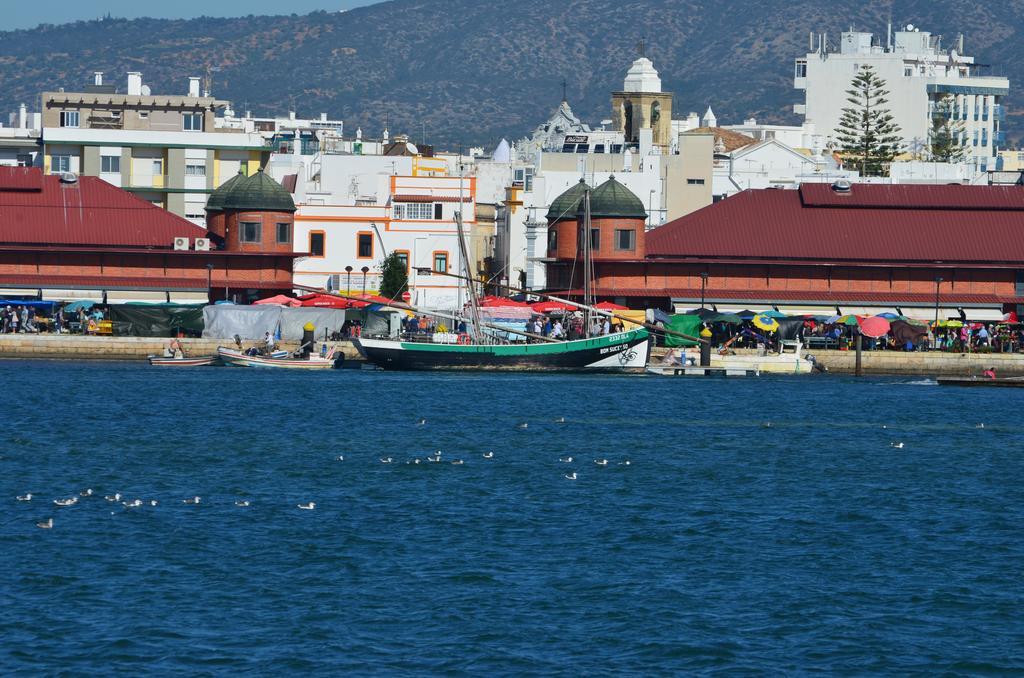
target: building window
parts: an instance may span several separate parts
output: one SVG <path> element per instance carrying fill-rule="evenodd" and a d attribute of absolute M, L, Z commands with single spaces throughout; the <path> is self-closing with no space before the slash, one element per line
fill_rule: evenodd
<path fill-rule="evenodd" d="M 357 258 L 364 259 L 373 259 L 373 234 L 369 232 L 359 232 L 357 235 Z"/>
<path fill-rule="evenodd" d="M 276 242 L 279 244 L 287 244 L 291 242 L 291 224 L 287 223 L 276 223 Z"/>
<path fill-rule="evenodd" d="M 325 256 L 325 231 L 312 231 L 309 233 L 308 250 L 311 257 L 316 257 L 321 258 Z"/>
<path fill-rule="evenodd" d="M 635 230 L 631 229 L 617 229 L 615 232 L 616 250 L 621 251 L 635 251 Z"/>
<path fill-rule="evenodd" d="M 187 163 L 185 167 L 185 176 L 206 176 L 206 168 L 205 164 L 197 163 Z"/>
<path fill-rule="evenodd" d="M 523 168 L 518 168 L 514 170 L 514 185 L 520 186 L 525 192 L 531 192 L 533 187 L 534 171 L 534 167 L 527 167 Z"/>
<path fill-rule="evenodd" d="M 153 176 L 159 176 L 163 174 L 163 159 L 157 159 L 153 160 L 152 171 Z"/>
<path fill-rule="evenodd" d="M 589 144 L 577 144 L 575 152 L 578 154 L 584 154 L 589 153 L 589 148 L 590 148 Z"/>
<path fill-rule="evenodd" d="M 57 173 L 62 172 L 70 172 L 71 163 L 70 165 L 71 155 L 53 155 L 51 159 L 51 172 Z"/>
<path fill-rule="evenodd" d="M 797 61 L 795 67 L 795 78 L 805 78 L 807 75 L 807 65 L 806 61 Z"/>
<path fill-rule="evenodd" d="M 605 144 L 595 144 L 594 149 L 594 153 L 597 154 L 604 154 L 605 152 Z"/>
<path fill-rule="evenodd" d="M 704 179 L 700 179 L 690 178 L 691 179 L 687 179 L 687 184 L 690 185 L 702 185 L 706 184 Z"/>
<path fill-rule="evenodd" d="M 120 156 L 114 155 L 105 155 L 101 157 L 101 173 L 120 173 Z"/>
<path fill-rule="evenodd" d="M 261 224 L 258 222 L 239 222 L 239 241 L 242 243 L 257 243 L 261 242 Z"/>
<path fill-rule="evenodd" d="M 592 228 L 590 232 L 590 247 L 592 251 L 600 250 L 600 229 L 596 228 Z"/>
<path fill-rule="evenodd" d="M 397 219 L 412 220 L 430 220 L 441 219 L 441 207 L 440 203 L 398 203 L 393 206 L 393 218 Z"/>
<path fill-rule="evenodd" d="M 548 232 L 548 251 L 555 251 L 557 248 L 557 229 L 551 228 Z"/>
<path fill-rule="evenodd" d="M 448 269 L 448 253 L 445 251 L 436 251 L 433 255 L 433 272 L 447 273 Z"/>
<path fill-rule="evenodd" d="M 443 207 L 441 203 L 435 203 L 433 206 L 433 218 L 436 220 L 443 220 Z"/>
<path fill-rule="evenodd" d="M 137 116 L 141 119 L 148 119 L 149 115 L 149 111 L 139 111 Z"/>
<path fill-rule="evenodd" d="M 79 128 L 80 115 L 78 111 L 60 111 L 60 127 Z"/>
<path fill-rule="evenodd" d="M 183 116 L 183 129 L 186 131 L 203 131 L 203 121 L 204 115 L 201 113 L 185 113 Z"/>
<path fill-rule="evenodd" d="M 407 276 L 409 275 L 410 271 L 409 265 L 410 255 L 408 251 L 402 250 L 395 250 L 395 253 L 405 270 Z"/>

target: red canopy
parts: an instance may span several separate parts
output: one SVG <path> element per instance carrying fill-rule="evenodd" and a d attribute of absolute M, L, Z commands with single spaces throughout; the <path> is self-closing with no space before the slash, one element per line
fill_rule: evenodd
<path fill-rule="evenodd" d="M 303 307 L 321 307 L 341 309 L 358 308 L 363 308 L 367 306 L 369 302 L 360 301 L 331 295 L 315 294 L 310 294 L 299 297 L 298 299 Z"/>
<path fill-rule="evenodd" d="M 273 305 L 296 306 L 301 306 L 302 304 L 299 300 L 282 294 L 253 302 L 254 305 Z"/>
<path fill-rule="evenodd" d="M 575 310 L 576 307 L 559 302 L 551 301 L 543 301 L 532 304 L 531 306 L 534 311 L 538 313 L 547 313 L 555 311 L 560 311 Z"/>
<path fill-rule="evenodd" d="M 480 307 L 529 307 L 528 303 L 516 301 L 508 298 L 497 296 L 488 295 L 481 298 L 480 303 Z"/>
<path fill-rule="evenodd" d="M 595 308 L 602 310 L 629 310 L 628 307 L 605 301 L 595 304 Z"/>

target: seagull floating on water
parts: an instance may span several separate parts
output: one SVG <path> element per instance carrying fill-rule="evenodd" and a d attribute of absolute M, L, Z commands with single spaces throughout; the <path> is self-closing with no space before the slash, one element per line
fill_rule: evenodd
<path fill-rule="evenodd" d="M 517 425 L 518 430 L 519 429 L 527 429 L 528 427 L 528 423 L 526 422 L 522 422 Z"/>
<path fill-rule="evenodd" d="M 393 458 L 391 457 L 385 457 L 380 459 L 380 462 L 383 463 L 388 464 L 393 463 Z"/>
<path fill-rule="evenodd" d="M 156 506 L 158 505 L 158 501 L 156 500 L 151 500 L 150 503 L 151 506 Z"/>
<path fill-rule="evenodd" d="M 309 502 L 305 504 L 297 504 L 297 508 L 304 510 L 314 510 L 316 506 L 315 502 Z"/>
<path fill-rule="evenodd" d="M 105 496 L 106 501 L 110 502 L 114 502 L 122 500 L 121 499 L 121 495 L 120 493 L 116 493 L 113 495 L 109 495 Z"/>
<path fill-rule="evenodd" d="M 978 423 L 975 428 L 980 429 L 986 428 L 984 423 Z"/>
<path fill-rule="evenodd" d="M 70 497 L 72 498 L 53 500 L 55 505 L 64 507 L 76 505 L 78 501 L 78 497 Z"/>
<path fill-rule="evenodd" d="M 897 449 L 901 449 L 905 447 L 903 442 L 893 442 L 889 444 L 891 445 L 890 446 Z"/>
<path fill-rule="evenodd" d="M 52 529 L 53 525 L 53 519 L 49 518 L 44 522 L 37 522 L 35 527 L 42 529 Z"/>
<path fill-rule="evenodd" d="M 418 420 L 417 425 L 419 426 L 423 426 L 427 423 L 425 418 L 422 418 Z"/>
<path fill-rule="evenodd" d="M 237 507 L 249 507 L 251 503 L 247 500 L 238 500 L 240 501 L 235 501 L 234 504 Z"/>
<path fill-rule="evenodd" d="M 607 466 L 608 464 L 609 463 L 607 459 L 596 459 L 595 458 L 594 463 L 600 466 Z"/>
<path fill-rule="evenodd" d="M 339 455 L 337 458 L 337 461 L 344 461 L 344 457 L 343 455 Z"/>
<path fill-rule="evenodd" d="M 463 460 L 459 459 L 456 459 L 451 462 L 452 465 L 461 465 L 464 463 Z"/>
<path fill-rule="evenodd" d="M 567 474 L 564 477 L 567 479 L 572 480 L 576 480 L 577 478 L 577 473 L 575 472 L 571 472 L 573 473 Z"/>
<path fill-rule="evenodd" d="M 770 422 L 764 422 L 760 425 L 764 428 L 772 428 L 773 426 L 774 425 Z"/>
<path fill-rule="evenodd" d="M 33 496 L 31 493 L 27 493 L 23 495 L 19 495 L 16 497 L 17 501 L 31 501 Z"/>
<path fill-rule="evenodd" d="M 93 490 L 90 488 L 86 489 L 79 493 L 81 497 L 88 497 L 93 495 Z"/>
<path fill-rule="evenodd" d="M 142 506 L 143 503 L 141 499 L 134 499 L 136 500 L 122 502 L 122 505 L 128 508 L 133 508 Z"/>
<path fill-rule="evenodd" d="M 559 458 L 560 462 L 567 463 L 571 463 L 573 462 L 573 458 L 572 456 L 569 456 L 565 457 Z"/>
<path fill-rule="evenodd" d="M 624 465 L 628 466 L 631 465 L 631 461 L 629 460 L 625 460 L 621 462 L 619 462 L 619 465 Z"/>
<path fill-rule="evenodd" d="M 494 452 L 485 452 L 487 453 L 483 453 L 482 457 L 486 459 L 492 459 L 494 456 Z"/>
<path fill-rule="evenodd" d="M 566 423 L 566 420 L 564 416 L 561 416 L 554 420 L 554 423 L 563 424 L 561 423 Z"/>
<path fill-rule="evenodd" d="M 183 500 L 183 503 L 187 504 L 196 505 L 201 503 L 201 499 L 198 495 L 188 499 Z"/>

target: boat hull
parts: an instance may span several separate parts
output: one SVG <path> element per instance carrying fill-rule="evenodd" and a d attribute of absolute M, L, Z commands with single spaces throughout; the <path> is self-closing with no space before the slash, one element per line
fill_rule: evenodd
<path fill-rule="evenodd" d="M 239 351 L 222 347 L 218 349 L 218 354 L 222 362 L 227 366 L 260 368 L 299 369 L 333 369 L 339 365 L 334 359 L 327 359 L 312 355 L 309 360 L 305 360 L 286 358 L 275 358 L 264 356 L 251 356 Z"/>
<path fill-rule="evenodd" d="M 189 358 L 171 358 L 160 356 L 148 356 L 149 364 L 153 366 L 168 367 L 190 367 L 211 366 L 220 364 L 219 356 L 215 355 L 209 355 Z"/>
<path fill-rule="evenodd" d="M 385 370 L 488 370 L 511 371 L 600 371 L 609 372 L 642 371 L 647 363 L 651 345 L 647 331 L 641 329 L 589 339 L 551 343 L 516 345 L 469 345 L 435 344 L 359 338 L 353 340 L 362 355 L 370 362 Z"/>

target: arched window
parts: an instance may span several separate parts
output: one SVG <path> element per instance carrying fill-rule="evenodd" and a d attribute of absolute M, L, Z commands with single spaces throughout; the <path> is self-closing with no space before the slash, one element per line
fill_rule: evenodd
<path fill-rule="evenodd" d="M 659 101 L 655 101 L 652 105 L 651 110 L 651 126 L 652 128 L 657 125 L 661 115 L 661 105 Z"/>
<path fill-rule="evenodd" d="M 631 102 L 625 100 L 622 105 L 624 125 L 625 136 L 628 141 L 635 141 L 633 127 L 633 108 Z"/>

